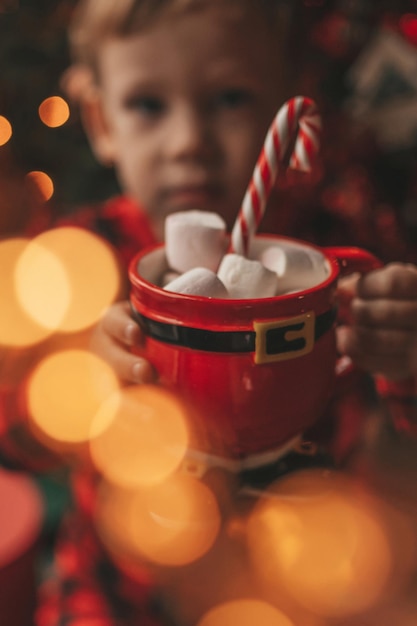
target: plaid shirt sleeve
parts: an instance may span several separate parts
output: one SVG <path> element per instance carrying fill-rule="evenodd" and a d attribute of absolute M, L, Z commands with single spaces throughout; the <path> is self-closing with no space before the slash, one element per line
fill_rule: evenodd
<path fill-rule="evenodd" d="M 145 577 L 140 580 L 129 577 L 109 559 L 97 540 L 91 525 L 78 515 L 69 514 L 65 520 L 56 546 L 54 563 L 39 592 L 40 601 L 35 617 L 35 626 L 176 626 L 155 592 L 153 584 Z"/>

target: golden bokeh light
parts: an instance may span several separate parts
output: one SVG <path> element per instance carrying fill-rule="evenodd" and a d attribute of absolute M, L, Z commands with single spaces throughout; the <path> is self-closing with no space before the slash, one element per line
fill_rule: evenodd
<path fill-rule="evenodd" d="M 54 192 L 54 185 L 52 180 L 49 175 L 42 171 L 35 170 L 26 174 L 26 179 L 30 186 L 35 189 L 41 201 L 46 202 L 51 198 Z"/>
<path fill-rule="evenodd" d="M 29 380 L 27 392 L 30 416 L 36 428 L 50 440 L 70 444 L 86 442 L 90 435 L 92 422 L 102 403 L 119 388 L 116 376 L 111 368 L 98 357 L 84 350 L 68 350 L 55 353 L 42 360 L 32 373 Z"/>
<path fill-rule="evenodd" d="M 386 591 L 392 571 L 392 553 L 384 524 L 368 499 L 361 497 L 354 485 L 337 474 L 316 472 L 304 472 L 289 477 L 274 486 L 269 495 L 258 503 L 248 523 L 248 540 L 254 565 L 261 576 L 271 584 L 282 585 L 293 598 L 303 607 L 322 617 L 342 618 L 365 610 L 375 605 Z"/>
<path fill-rule="evenodd" d="M 33 345 L 45 339 L 52 332 L 44 325 L 38 324 L 30 313 L 32 306 L 37 307 L 36 298 L 31 300 L 33 293 L 28 300 L 28 312 L 23 309 L 16 289 L 15 272 L 21 257 L 26 251 L 30 241 L 24 238 L 15 238 L 0 241 L 0 266 L 2 270 L 2 279 L 0 283 L 0 344 L 9 346 L 22 347 Z"/>
<path fill-rule="evenodd" d="M 13 132 L 12 127 L 8 119 L 3 116 L 0 115 L 0 146 L 4 145 L 9 141 L 11 137 Z"/>
<path fill-rule="evenodd" d="M 95 508 L 95 524 L 98 532 L 104 544 L 117 560 L 122 561 L 124 560 L 130 562 L 132 566 L 140 556 L 135 546 L 134 532 L 134 526 L 131 522 L 132 514 L 132 509 L 135 498 L 140 497 L 141 492 L 137 492 L 133 490 L 124 489 L 103 481 L 99 488 Z"/>
<path fill-rule="evenodd" d="M 66 123 L 69 118 L 70 110 L 67 102 L 61 96 L 52 96 L 45 99 L 40 105 L 38 110 L 41 121 L 47 126 L 53 128 L 59 127 Z"/>
<path fill-rule="evenodd" d="M 17 263 L 15 270 L 15 287 L 18 299 L 23 309 L 35 322 L 48 329 L 53 330 L 58 328 L 65 316 L 71 301 L 71 292 L 68 277 L 64 266 L 58 257 L 34 240 L 25 247 Z"/>
<path fill-rule="evenodd" d="M 361 616 L 360 626 L 415 626 L 417 623 L 417 608 L 412 590 L 408 598 L 402 597 L 395 605 L 381 606 L 377 611 L 372 611 L 369 615 Z M 358 626 L 358 621 L 350 623 L 344 623 L 343 626 Z"/>
<path fill-rule="evenodd" d="M 125 487 L 146 486 L 161 482 L 177 469 L 184 457 L 188 444 L 188 435 L 185 409 L 178 399 L 167 391 L 157 385 L 141 385 L 128 387 L 113 395 L 101 408 L 94 421 L 90 445 L 92 459 L 98 469 L 109 481 Z M 95 435 L 96 425 L 101 434 Z M 103 424 L 109 424 L 108 428 L 103 428 Z"/>
<path fill-rule="evenodd" d="M 89 231 L 77 227 L 63 226 L 46 231 L 35 238 L 22 256 L 19 265 L 19 299 L 29 315 L 33 314 L 33 290 L 37 289 L 49 299 L 49 304 L 53 303 L 57 310 L 49 314 L 54 319 L 59 321 L 56 330 L 63 332 L 72 332 L 82 330 L 96 323 L 105 310 L 115 299 L 120 287 L 120 269 L 114 253 L 108 243 Z M 47 317 L 47 302 L 37 304 L 36 318 Z M 60 267 L 65 278 L 61 287 L 57 283 Z M 51 275 L 48 270 L 47 259 L 51 260 Z M 69 302 L 62 292 L 68 290 Z M 65 303 L 65 314 L 60 316 Z M 47 325 L 47 320 L 43 319 L 42 323 Z M 31 287 L 31 281 L 37 286 Z M 41 262 L 40 257 L 46 262 Z"/>
<path fill-rule="evenodd" d="M 135 557 L 144 557 L 152 563 L 171 566 L 181 566 L 197 560 L 210 550 L 217 537 L 221 522 L 218 504 L 211 490 L 201 482 L 189 476 L 177 473 L 164 482 L 149 489 L 124 490 L 109 486 L 102 491 L 96 511 L 97 527 L 103 539 L 111 550 Z"/>
<path fill-rule="evenodd" d="M 295 626 L 291 620 L 286 615 L 276 608 L 265 602 L 254 599 L 242 599 L 223 603 L 213 608 L 199 621 L 197 626 L 252 626 L 256 625 L 261 626 Z"/>
<path fill-rule="evenodd" d="M 209 487 L 193 477 L 177 474 L 165 482 L 148 490 L 145 499 L 137 498 L 133 508 L 133 518 L 136 547 L 151 561 L 166 565 L 184 565 L 200 558 L 210 549 L 217 537 L 220 527 L 220 514 L 217 502 Z"/>

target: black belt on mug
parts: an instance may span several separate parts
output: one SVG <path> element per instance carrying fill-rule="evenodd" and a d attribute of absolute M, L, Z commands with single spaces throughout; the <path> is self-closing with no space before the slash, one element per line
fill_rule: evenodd
<path fill-rule="evenodd" d="M 254 322 L 254 330 L 232 331 L 215 331 L 155 321 L 141 314 L 131 305 L 133 315 L 146 334 L 154 339 L 166 343 L 197 350 L 219 353 L 244 353 L 253 352 L 257 355 L 256 362 L 260 363 L 298 357 L 311 351 L 316 341 L 329 330 L 333 327 L 337 312 L 336 307 L 317 315 L 312 312 L 273 321 L 266 321 Z"/>

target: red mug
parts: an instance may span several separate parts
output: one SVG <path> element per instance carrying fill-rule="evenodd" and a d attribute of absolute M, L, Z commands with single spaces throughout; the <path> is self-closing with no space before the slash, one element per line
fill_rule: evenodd
<path fill-rule="evenodd" d="M 336 351 L 335 328 L 337 319 L 336 292 L 338 278 L 355 272 L 365 273 L 382 265 L 380 261 L 366 250 L 349 247 L 320 248 L 299 240 L 269 235 L 258 235 L 252 244 L 249 256 L 256 258 L 261 250 L 274 244 L 289 249 L 301 249 L 313 257 L 319 269 L 314 277 L 314 285 L 283 295 L 259 299 L 219 299 L 173 293 L 158 286 L 162 275 L 168 269 L 163 244 L 148 248 L 134 257 L 129 268 L 131 287 L 130 299 L 133 313 L 144 332 L 144 344 L 139 353 L 145 355 L 159 373 L 161 383 L 181 396 L 190 406 L 192 413 L 192 431 L 197 433 L 192 445 L 206 453 L 237 459 L 277 449 L 312 426 L 322 415 L 334 387 L 338 360 Z"/>

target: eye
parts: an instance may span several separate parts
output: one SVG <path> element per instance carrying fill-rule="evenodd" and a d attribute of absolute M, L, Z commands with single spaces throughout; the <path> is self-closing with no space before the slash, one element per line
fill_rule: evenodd
<path fill-rule="evenodd" d="M 152 96 L 137 96 L 132 98 L 127 101 L 127 108 L 131 110 L 137 111 L 143 115 L 151 117 L 159 115 L 164 111 L 165 105 L 163 101 L 160 98 Z"/>
<path fill-rule="evenodd" d="M 232 109 L 238 108 L 247 104 L 251 99 L 251 94 L 247 91 L 243 89 L 229 89 L 222 92 L 217 98 L 217 105 L 221 107 Z"/>

